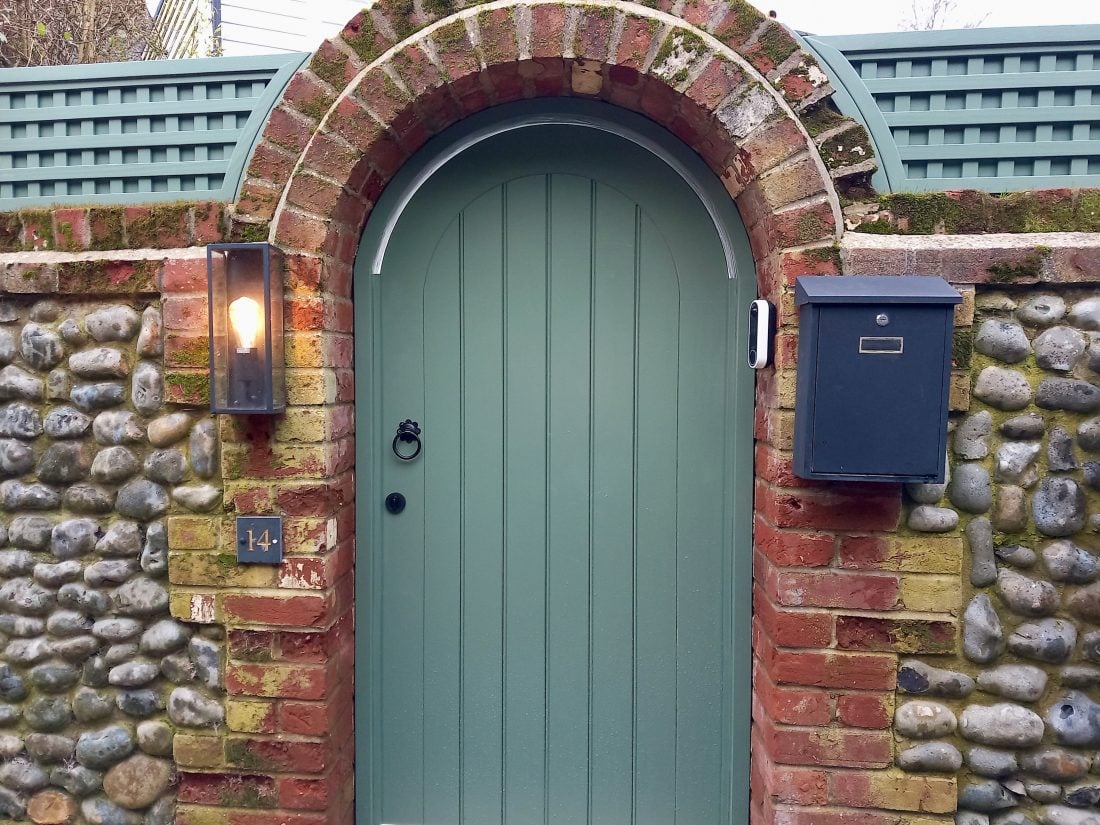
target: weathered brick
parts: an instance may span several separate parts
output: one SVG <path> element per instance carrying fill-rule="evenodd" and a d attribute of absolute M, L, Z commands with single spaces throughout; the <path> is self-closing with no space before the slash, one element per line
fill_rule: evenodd
<path fill-rule="evenodd" d="M 933 777 L 908 774 L 897 770 L 872 772 L 858 771 L 834 772 L 829 777 L 829 797 L 832 804 L 893 810 L 939 813 L 952 813 L 956 808 L 956 782 L 954 777 Z"/>

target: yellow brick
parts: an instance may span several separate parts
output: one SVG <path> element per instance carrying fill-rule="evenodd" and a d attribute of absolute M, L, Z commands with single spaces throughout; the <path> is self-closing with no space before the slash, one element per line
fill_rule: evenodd
<path fill-rule="evenodd" d="M 320 368 L 324 366 L 324 337 L 322 332 L 300 332 L 296 333 L 288 333 L 284 339 L 284 352 L 286 366 L 292 368 Z"/>
<path fill-rule="evenodd" d="M 957 614 L 961 606 L 961 580 L 959 576 L 925 575 L 912 574 L 901 576 L 900 587 L 900 600 L 904 609 L 912 611 Z"/>
<path fill-rule="evenodd" d="M 180 588 L 174 588 L 170 594 L 169 608 L 171 616 L 183 621 L 204 624 L 218 623 L 222 617 L 220 598 L 217 594 L 191 591 Z"/>
<path fill-rule="evenodd" d="M 198 552 L 169 553 L 169 580 L 171 584 L 204 587 L 237 587 L 254 588 L 273 587 L 277 585 L 277 568 L 265 565 L 238 565 L 234 553 Z"/>
<path fill-rule="evenodd" d="M 329 412 L 324 408 L 307 407 L 288 409 L 283 417 L 276 424 L 276 440 L 284 442 L 294 441 L 315 443 L 324 441 L 330 431 L 329 420 Z"/>
<path fill-rule="evenodd" d="M 224 764 L 224 740 L 221 736 L 199 735 L 183 733 L 177 733 L 174 738 L 173 749 L 173 758 L 180 767 L 204 768 L 217 767 Z"/>
<path fill-rule="evenodd" d="M 771 445 L 777 449 L 789 451 L 793 449 L 794 433 L 794 415 L 792 411 L 781 410 L 771 412 Z"/>
<path fill-rule="evenodd" d="M 288 369 L 286 375 L 286 381 L 287 403 L 292 406 L 305 406 L 318 405 L 335 402 L 337 389 L 335 372 L 331 370 L 311 369 Z"/>
<path fill-rule="evenodd" d="M 782 408 L 789 409 L 794 409 L 796 398 L 796 390 L 797 374 L 794 369 L 785 369 L 777 371 L 776 382 L 779 404 Z"/>
<path fill-rule="evenodd" d="M 243 732 L 262 733 L 271 731 L 271 718 L 274 711 L 273 703 L 247 700 L 229 699 L 226 703 L 226 720 L 228 729 L 235 732 Z"/>
<path fill-rule="evenodd" d="M 904 572 L 942 574 L 957 574 L 961 572 L 964 547 L 963 537 L 954 535 L 936 536 L 923 536 L 894 538 L 890 544 L 890 556 L 880 564 L 880 568 Z"/>
<path fill-rule="evenodd" d="M 218 532 L 221 519 L 215 516 L 170 516 L 168 520 L 167 529 L 169 548 L 175 550 L 193 550 L 216 549 Z"/>
<path fill-rule="evenodd" d="M 969 411 L 971 394 L 970 374 L 965 372 L 952 372 L 950 377 L 949 394 L 949 410 L 954 411 Z"/>
<path fill-rule="evenodd" d="M 874 772 L 870 775 L 869 802 L 890 810 L 911 811 L 933 813 L 948 813 L 956 810 L 957 798 L 957 788 L 955 777 L 938 777 L 918 776 L 893 770 Z"/>
<path fill-rule="evenodd" d="M 962 302 L 954 307 L 954 326 L 959 327 L 972 326 L 974 322 L 976 297 L 976 292 L 973 286 L 966 287 L 961 286 L 956 288 L 962 296 Z"/>
<path fill-rule="evenodd" d="M 214 806 L 200 805 L 179 805 L 176 810 L 175 825 L 225 825 L 230 822 L 231 817 L 234 812 L 226 808 Z"/>

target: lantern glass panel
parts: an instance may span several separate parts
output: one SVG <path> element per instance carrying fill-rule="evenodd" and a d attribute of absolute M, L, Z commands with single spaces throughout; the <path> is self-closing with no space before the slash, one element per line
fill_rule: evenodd
<path fill-rule="evenodd" d="M 285 409 L 285 389 L 283 352 L 282 255 L 278 249 L 267 244 L 216 244 L 208 247 L 208 271 L 210 282 L 211 398 L 213 411 L 231 413 L 276 413 Z"/>

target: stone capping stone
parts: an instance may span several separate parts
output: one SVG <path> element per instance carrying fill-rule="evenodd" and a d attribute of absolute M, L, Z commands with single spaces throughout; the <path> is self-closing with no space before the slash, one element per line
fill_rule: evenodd
<path fill-rule="evenodd" d="M 1036 284 L 1080 284 L 1100 282 L 1100 233 L 1079 232 L 905 235 L 884 235 L 847 231 L 840 242 L 840 256 L 845 274 L 916 274 L 939 275 L 952 283 L 965 284 L 971 283 L 1002 287 Z"/>

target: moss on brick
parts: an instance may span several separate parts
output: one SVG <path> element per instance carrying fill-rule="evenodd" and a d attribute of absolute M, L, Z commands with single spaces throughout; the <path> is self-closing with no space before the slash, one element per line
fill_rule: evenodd
<path fill-rule="evenodd" d="M 736 46 L 744 42 L 765 19 L 762 13 L 745 0 L 733 0 L 729 4 L 729 12 L 725 21 L 715 34 L 717 38 L 728 45 Z"/>
<path fill-rule="evenodd" d="M 250 750 L 248 741 L 240 739 L 228 739 L 225 745 L 225 759 L 228 764 L 237 767 L 248 769 L 266 769 L 274 767 Z"/>
<path fill-rule="evenodd" d="M 335 96 L 323 93 L 319 93 L 307 100 L 296 104 L 299 111 L 316 121 L 320 121 L 330 109 L 335 101 Z"/>
<path fill-rule="evenodd" d="M 900 234 L 951 234 L 1049 232 L 1077 231 L 1081 232 L 1100 231 L 1100 192 L 1090 190 L 1073 197 L 1066 193 L 1024 192 L 1001 195 L 972 191 L 953 193 L 903 193 L 884 195 L 877 198 L 878 205 L 889 215 L 880 215 L 858 226 L 855 231 Z"/>
<path fill-rule="evenodd" d="M 33 241 L 28 232 L 32 228 L 37 230 L 46 241 L 45 249 L 55 249 L 52 225 L 52 213 L 48 210 L 20 210 L 18 216 L 24 228 L 28 230 L 22 249 L 31 250 L 35 249 Z"/>
<path fill-rule="evenodd" d="M 343 88 L 345 84 L 344 71 L 346 60 L 343 56 L 334 56 L 328 59 L 319 50 L 309 64 L 309 68 L 317 77 L 338 89 Z M 296 147 L 286 147 L 293 149 L 297 151 Z M 280 145 L 278 141 L 273 141 Z"/>
<path fill-rule="evenodd" d="M 172 358 L 175 366 L 200 368 L 209 364 L 209 340 L 204 337 L 175 337 Z"/>
<path fill-rule="evenodd" d="M 438 19 L 450 15 L 457 9 L 454 0 L 423 0 L 424 11 Z"/>
<path fill-rule="evenodd" d="M 346 30 L 342 39 L 364 62 L 371 63 L 383 52 L 378 46 L 378 34 L 373 21 L 368 10 L 364 10 L 360 17 L 359 31 L 353 35 L 347 35 Z"/>
<path fill-rule="evenodd" d="M 128 222 L 125 229 L 129 248 L 158 248 L 164 245 L 161 239 L 161 232 L 165 230 L 173 232 L 172 245 L 177 241 L 177 233 L 182 228 L 186 233 L 191 204 L 180 202 L 145 207 L 146 213 L 142 216 Z"/>
<path fill-rule="evenodd" d="M 210 392 L 210 375 L 205 372 L 170 372 L 165 376 L 166 394 L 169 401 L 177 403 L 204 403 L 209 400 Z"/>
<path fill-rule="evenodd" d="M 125 248 L 123 226 L 123 213 L 121 208 L 92 208 L 87 211 L 91 237 L 88 249 L 95 250 L 113 250 Z"/>
<path fill-rule="evenodd" d="M 0 213 L 0 252 L 12 252 L 22 250 L 20 236 L 22 224 L 18 214 L 14 213 Z"/>
<path fill-rule="evenodd" d="M 780 64 L 798 49 L 797 44 L 784 27 L 778 24 L 771 24 L 757 42 L 755 50 L 765 56 L 776 65 Z"/>
<path fill-rule="evenodd" d="M 827 166 L 831 169 L 841 168 L 854 165 L 874 158 L 875 154 L 872 142 L 866 132 L 860 127 L 853 126 L 823 142 L 819 148 L 820 155 Z"/>
<path fill-rule="evenodd" d="M 830 98 L 826 99 L 800 115 L 800 120 L 811 136 L 815 137 L 848 121 L 835 107 Z"/>
<path fill-rule="evenodd" d="M 1100 232 L 1100 191 L 1086 191 L 1079 194 L 1076 206 L 1075 223 L 1077 231 L 1092 232 Z"/>
<path fill-rule="evenodd" d="M 974 331 L 971 327 L 955 329 L 952 347 L 952 358 L 953 366 L 958 369 L 969 369 L 973 358 L 974 348 Z"/>
<path fill-rule="evenodd" d="M 463 22 L 459 22 L 441 27 L 432 33 L 431 38 L 437 46 L 440 52 L 453 52 L 469 48 L 468 34 Z"/>
<path fill-rule="evenodd" d="M 236 242 L 260 242 L 267 241 L 270 235 L 270 224 L 266 222 L 255 223 L 240 221 L 234 221 L 230 234 L 231 239 Z"/>
<path fill-rule="evenodd" d="M 413 0 L 381 0 L 375 7 L 386 14 L 392 25 L 399 41 L 406 39 L 422 27 L 414 21 L 415 7 Z"/>
<path fill-rule="evenodd" d="M 842 271 L 842 267 L 839 244 L 835 243 L 829 246 L 817 247 L 805 250 L 801 253 L 805 258 L 811 261 L 824 264 L 832 264 L 838 273 Z"/>
<path fill-rule="evenodd" d="M 1014 263 L 996 263 L 986 268 L 990 274 L 989 283 L 1012 283 L 1020 279 L 1032 279 L 1038 276 L 1041 270 L 1043 256 L 1037 252 L 1027 256 L 1021 261 Z"/>

